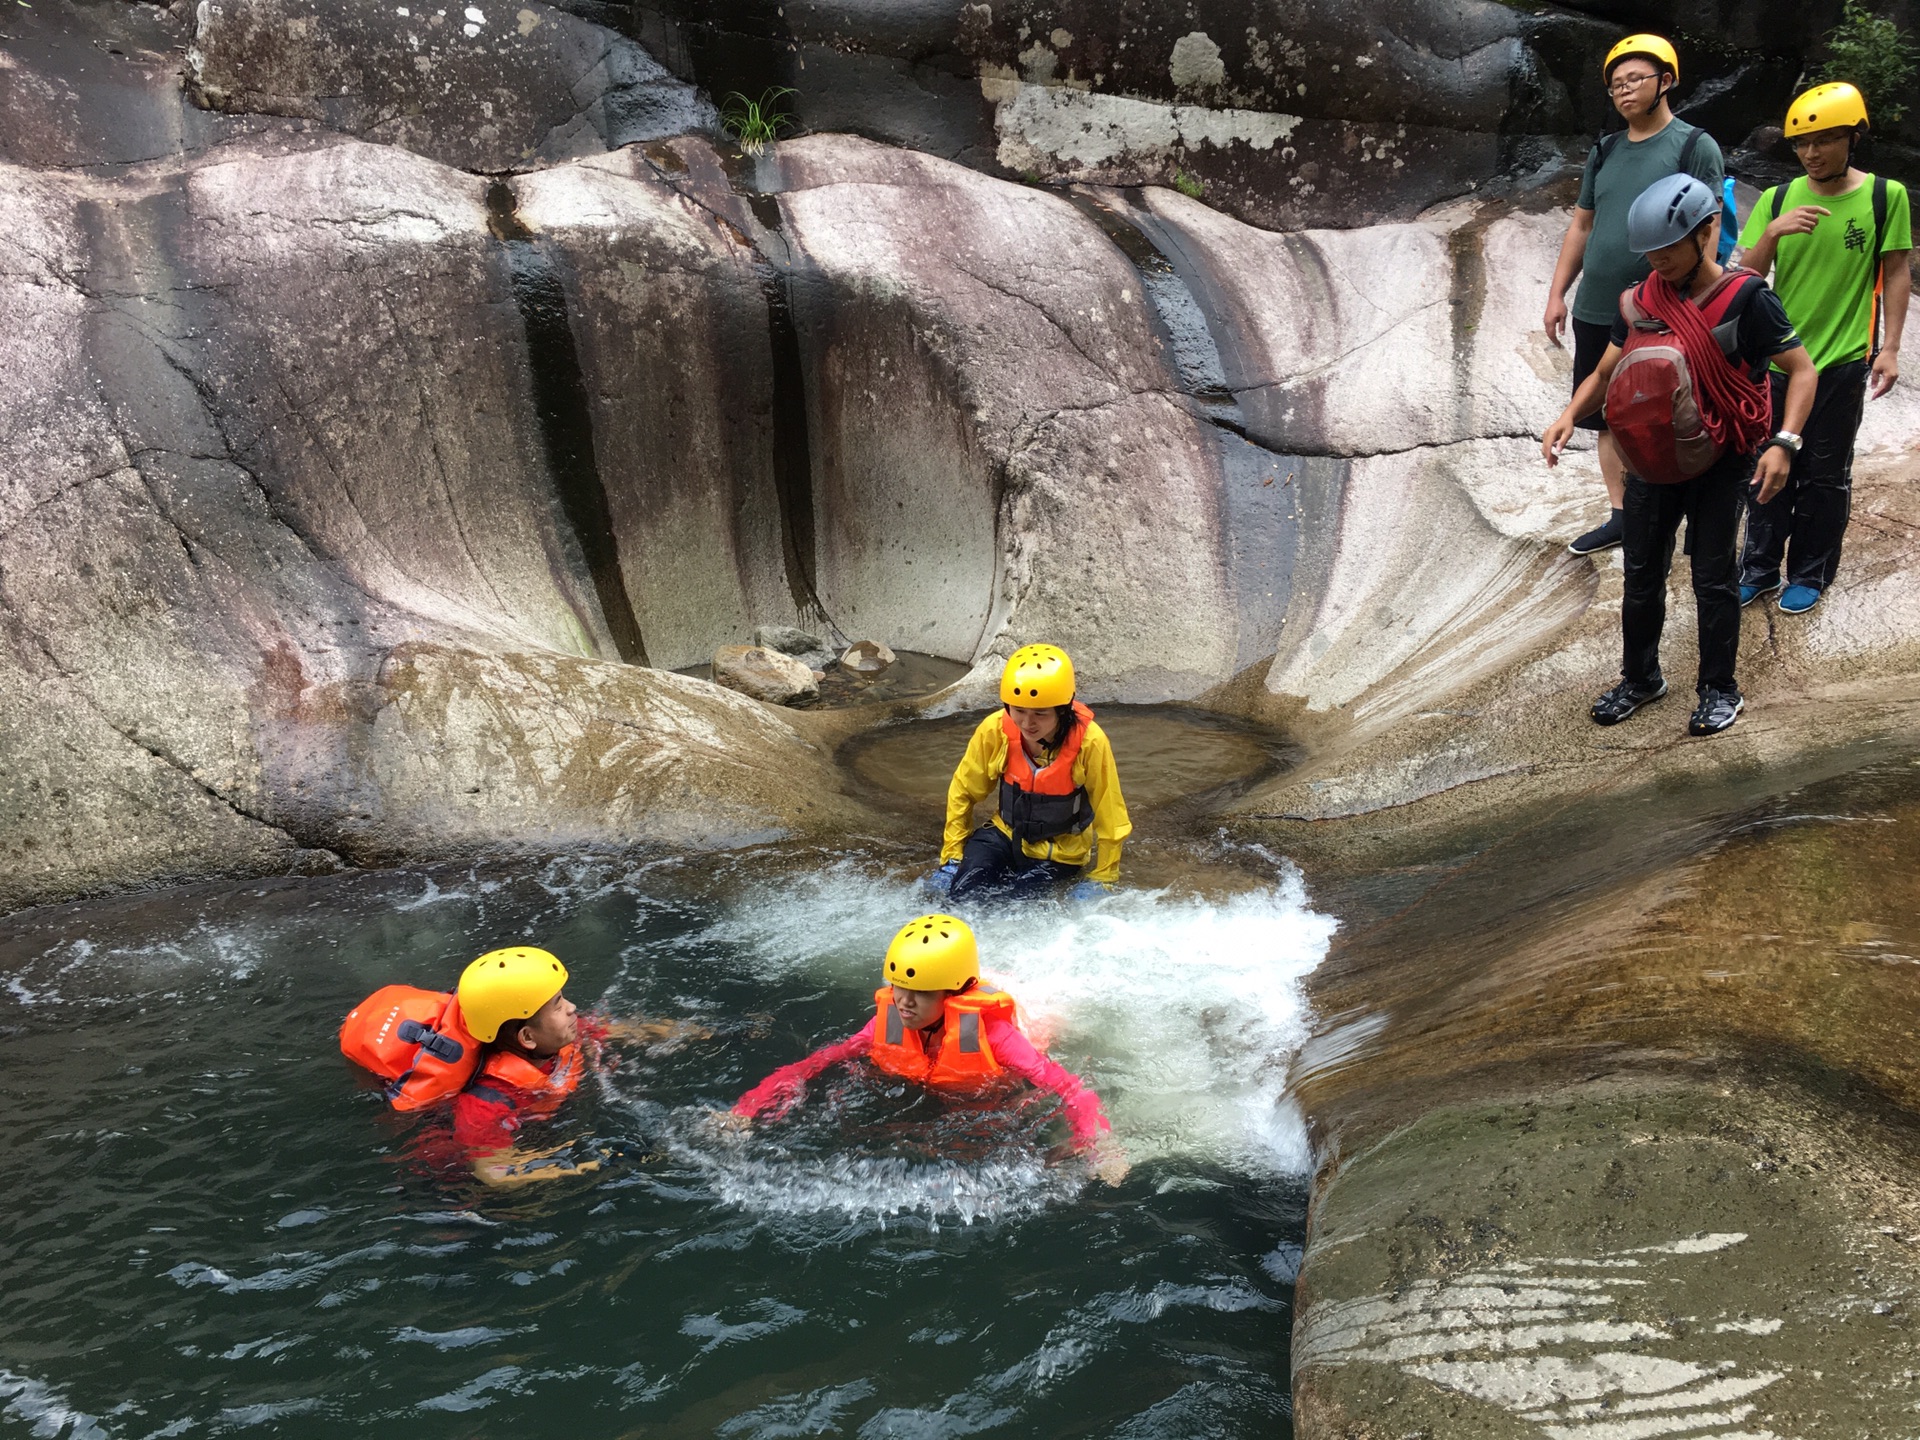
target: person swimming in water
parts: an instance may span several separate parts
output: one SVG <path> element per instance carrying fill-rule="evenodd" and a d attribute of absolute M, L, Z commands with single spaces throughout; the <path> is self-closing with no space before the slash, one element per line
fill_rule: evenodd
<path fill-rule="evenodd" d="M 883 1071 L 944 1091 L 977 1091 L 1004 1077 L 1018 1077 L 1059 1097 L 1075 1150 L 1090 1155 L 1095 1173 L 1109 1184 L 1119 1184 L 1130 1167 L 1123 1153 L 1102 1141 L 1112 1130 L 1097 1095 L 1076 1075 L 1046 1057 L 1021 1030 L 1013 997 L 981 981 L 977 940 L 967 923 L 949 914 L 926 914 L 908 923 L 892 939 L 883 962 L 883 984 L 875 993 L 875 1013 L 857 1033 L 773 1072 L 736 1101 L 728 1116 L 736 1127 L 784 1114 L 802 1099 L 808 1081 L 834 1065 L 864 1058 Z"/>
<path fill-rule="evenodd" d="M 536 946 L 519 945 L 488 952 L 466 967 L 453 994 L 395 985 L 383 988 L 349 1012 L 339 1035 L 343 1054 L 388 1082 L 382 1091 L 397 1111 L 421 1109 L 452 1096 L 453 1138 L 480 1180 L 499 1186 L 597 1171 L 599 1159 L 567 1159 L 565 1146 L 525 1151 L 516 1144 L 523 1125 L 552 1118 L 589 1068 L 608 1065 L 601 1048 L 612 1040 L 634 1040 L 669 1046 L 711 1033 L 681 1021 L 614 1021 L 580 1014 L 564 993 L 569 973 L 556 956 Z"/>

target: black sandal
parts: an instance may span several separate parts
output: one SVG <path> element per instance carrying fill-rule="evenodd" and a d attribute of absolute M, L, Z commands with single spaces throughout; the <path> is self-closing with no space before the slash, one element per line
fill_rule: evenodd
<path fill-rule="evenodd" d="M 1652 688 L 1642 688 L 1624 679 L 1593 701 L 1590 714 L 1594 722 L 1603 725 L 1613 725 L 1625 720 L 1642 707 L 1667 695 L 1668 688 L 1664 679 L 1658 680 Z"/>

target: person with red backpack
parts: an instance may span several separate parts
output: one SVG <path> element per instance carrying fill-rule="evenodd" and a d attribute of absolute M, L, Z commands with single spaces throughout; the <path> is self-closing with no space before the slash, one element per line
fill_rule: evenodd
<path fill-rule="evenodd" d="M 1794 99 L 1784 129 L 1806 175 L 1762 194 L 1742 236 L 1742 264 L 1765 276 L 1770 270 L 1783 304 L 1805 342 L 1819 379 L 1815 400 L 1786 488 L 1766 505 L 1749 500 L 1740 592 L 1742 605 L 1779 590 L 1778 610 L 1789 615 L 1811 610 L 1835 579 L 1851 504 L 1851 469 L 1855 439 L 1868 394 L 1880 399 L 1899 381 L 1898 357 L 1910 298 L 1911 214 L 1906 186 L 1854 167 L 1855 151 L 1869 124 L 1864 96 L 1852 84 L 1827 82 Z M 1777 370 L 1770 379 L 1778 397 L 1786 380 Z"/>
<path fill-rule="evenodd" d="M 1688 522 L 1699 637 L 1698 703 L 1687 725 L 1692 735 L 1712 735 L 1731 727 L 1745 704 L 1734 675 L 1739 635 L 1738 542 L 1743 498 L 1749 481 L 1763 504 L 1784 487 L 1817 386 L 1812 364 L 1777 296 L 1751 271 L 1724 268 L 1715 260 L 1721 197 L 1694 177 L 1676 174 L 1655 182 L 1634 201 L 1628 216 L 1629 244 L 1646 255 L 1652 274 L 1621 295 L 1607 350 L 1543 438 L 1543 456 L 1553 466 L 1581 418 L 1602 408 L 1629 468 L 1624 490 L 1623 678 L 1593 702 L 1590 718 L 1603 726 L 1618 723 L 1667 692 L 1658 656 L 1674 542 L 1682 519 Z M 1786 377 L 1777 425 L 1764 377 L 1769 361 Z"/>

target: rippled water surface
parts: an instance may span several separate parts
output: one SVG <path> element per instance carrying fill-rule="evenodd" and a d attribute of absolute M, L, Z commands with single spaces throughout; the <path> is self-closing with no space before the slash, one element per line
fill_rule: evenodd
<path fill-rule="evenodd" d="M 207 890 L 20 917 L 0 931 L 0 1069 L 11 1149 L 0 1253 L 0 1428 L 38 1436 L 358 1435 L 397 1425 L 410 1435 L 1029 1436 L 1288 1435 L 1288 1327 L 1303 1221 L 1304 1140 L 1282 1087 L 1286 1058 L 1308 1029 L 1299 986 L 1332 933 L 1287 872 L 1227 898 L 1136 891 L 1082 911 L 1047 905 L 979 916 L 987 967 L 1017 992 L 1056 1058 L 1085 1074 L 1104 1097 L 1135 1168 L 1116 1189 L 1062 1155 L 1050 1100 L 952 1108 L 848 1070 L 820 1078 L 795 1116 L 729 1142 L 704 1119 L 767 1071 L 862 1023 L 884 941 L 922 902 L 875 857 L 763 854 L 647 867 L 580 861 L 517 870 L 353 877 Z M 539 1140 L 617 1155 L 600 1173 L 503 1194 L 472 1181 L 437 1117 L 395 1118 L 337 1054 L 333 1033 L 344 1010 L 382 982 L 449 983 L 472 954 L 521 937 L 552 945 L 572 967 L 572 997 L 609 1015 L 694 1019 L 712 1035 L 668 1050 L 628 1049 Z"/>

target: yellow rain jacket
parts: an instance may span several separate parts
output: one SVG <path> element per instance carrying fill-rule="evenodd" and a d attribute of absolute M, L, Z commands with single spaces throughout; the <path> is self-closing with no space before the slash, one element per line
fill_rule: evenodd
<path fill-rule="evenodd" d="M 1123 842 L 1132 830 L 1108 736 L 1096 721 L 1088 721 L 1072 771 L 1073 782 L 1085 788 L 1093 805 L 1094 821 L 1090 829 L 1044 841 L 1022 843 L 1026 856 L 1084 867 L 1098 846 L 1097 862 L 1085 878 L 1109 884 L 1117 879 Z M 965 839 L 974 829 L 973 810 L 982 801 L 996 796 L 1008 755 L 1008 741 L 1002 727 L 1002 713 L 997 709 L 989 713 L 976 728 L 950 782 L 941 862 L 959 860 Z M 996 812 L 991 822 L 1010 838 L 1012 832 Z M 1041 765 L 1056 752 L 1043 749 Z"/>

